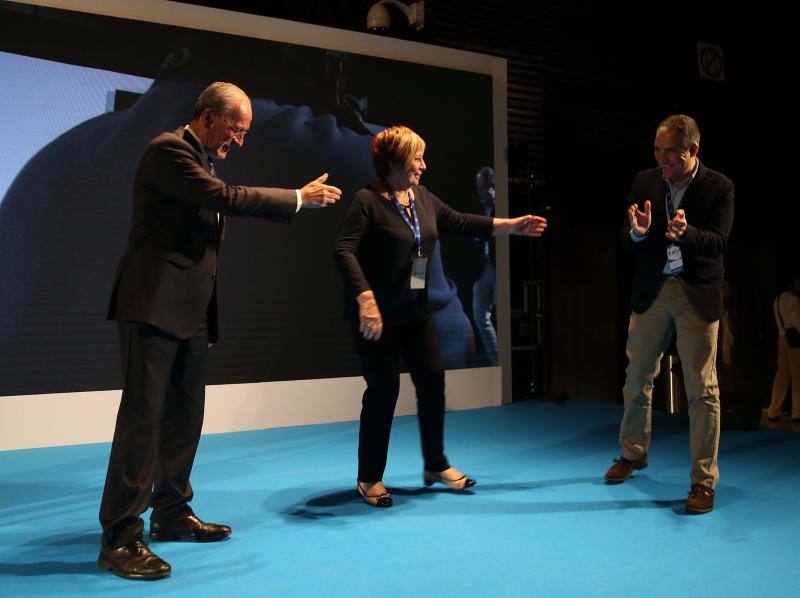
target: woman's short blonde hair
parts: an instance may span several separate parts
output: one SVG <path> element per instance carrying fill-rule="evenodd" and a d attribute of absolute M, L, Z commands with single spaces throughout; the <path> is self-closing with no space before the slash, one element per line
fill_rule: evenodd
<path fill-rule="evenodd" d="M 374 137 L 371 146 L 372 160 L 378 176 L 383 180 L 389 175 L 392 164 L 400 164 L 406 169 L 411 168 L 415 155 L 425 152 L 425 141 L 416 133 L 408 127 L 400 125 L 391 127 L 381 132 Z"/>

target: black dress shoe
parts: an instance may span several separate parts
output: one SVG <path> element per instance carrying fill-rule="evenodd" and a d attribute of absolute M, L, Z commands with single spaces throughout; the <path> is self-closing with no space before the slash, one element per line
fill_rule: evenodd
<path fill-rule="evenodd" d="M 141 580 L 155 580 L 169 576 L 171 572 L 171 566 L 152 552 L 142 540 L 138 539 L 125 546 L 112 550 L 101 549 L 97 562 L 98 566 L 103 569 L 108 570 L 123 578 Z"/>
<path fill-rule="evenodd" d="M 212 542 L 223 540 L 232 534 L 230 526 L 203 522 L 193 514 L 168 522 L 159 522 L 151 521 L 149 537 L 155 541 L 179 541 Z"/>

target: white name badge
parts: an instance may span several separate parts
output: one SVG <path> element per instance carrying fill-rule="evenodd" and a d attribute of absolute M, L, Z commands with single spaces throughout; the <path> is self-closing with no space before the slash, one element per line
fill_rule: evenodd
<path fill-rule="evenodd" d="M 672 275 L 676 275 L 683 272 L 683 265 L 682 254 L 679 246 L 675 244 L 672 244 L 667 247 L 667 256 L 669 269 Z"/>
<path fill-rule="evenodd" d="M 427 257 L 422 256 L 418 256 L 413 259 L 410 280 L 410 288 L 416 290 L 425 289 L 426 283 Z"/>

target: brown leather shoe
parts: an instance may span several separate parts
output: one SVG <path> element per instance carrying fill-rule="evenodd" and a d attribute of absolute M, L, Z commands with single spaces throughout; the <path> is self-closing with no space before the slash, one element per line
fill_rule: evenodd
<path fill-rule="evenodd" d="M 700 514 L 707 513 L 713 510 L 714 496 L 715 492 L 714 489 L 702 484 L 693 484 L 685 503 L 685 511 L 688 513 Z"/>
<path fill-rule="evenodd" d="M 179 541 L 212 542 L 223 540 L 232 534 L 230 526 L 203 522 L 196 515 L 192 514 L 173 521 L 158 522 L 151 519 L 149 539 L 156 541 Z"/>
<path fill-rule="evenodd" d="M 169 576 L 171 572 L 171 566 L 153 553 L 141 539 L 136 539 L 128 545 L 114 549 L 101 549 L 97 562 L 98 566 L 103 569 L 108 570 L 123 578 L 141 580 L 155 580 Z"/>
<path fill-rule="evenodd" d="M 604 477 L 607 482 L 613 484 L 620 483 L 628 479 L 632 476 L 634 470 L 641 470 L 648 466 L 647 456 L 646 454 L 636 460 L 630 460 L 623 457 L 614 460 L 615 462 L 607 471 Z"/>

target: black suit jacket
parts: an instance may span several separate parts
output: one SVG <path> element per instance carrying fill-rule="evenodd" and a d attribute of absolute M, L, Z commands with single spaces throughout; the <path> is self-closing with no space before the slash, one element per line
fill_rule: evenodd
<path fill-rule="evenodd" d="M 678 276 L 691 304 L 699 316 L 709 322 L 719 320 L 723 312 L 721 292 L 724 275 L 723 255 L 732 226 L 734 207 L 733 183 L 722 174 L 707 168 L 700 162 L 697 174 L 687 189 L 680 206 L 685 212 L 688 226 L 683 237 L 678 242 L 683 258 L 684 272 Z M 627 213 L 621 233 L 621 239 L 624 247 L 634 252 L 636 260 L 632 292 L 632 308 L 635 313 L 643 313 L 652 305 L 665 280 L 662 274 L 666 261 L 666 247 L 671 241 L 665 237 L 668 219 L 665 198 L 667 186 L 658 167 L 638 173 L 635 178 L 627 205 L 637 203 L 642 210 L 646 199 L 652 203 L 652 222 L 647 237 L 637 244 L 631 240 Z"/>
<path fill-rule="evenodd" d="M 209 338 L 213 343 L 218 339 L 216 289 L 217 256 L 224 224 L 223 215 L 260 217 L 280 222 L 290 222 L 296 210 L 296 194 L 294 190 L 257 187 L 229 186 L 208 172 L 209 166 L 199 145 L 191 134 L 182 128 L 160 135 L 150 142 L 139 163 L 134 180 L 132 222 L 126 249 L 117 269 L 107 317 L 111 320 L 145 322 L 185 340 L 196 332 L 203 320 L 207 320 Z"/>

